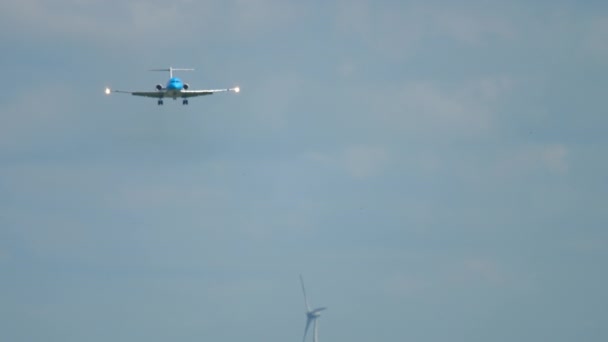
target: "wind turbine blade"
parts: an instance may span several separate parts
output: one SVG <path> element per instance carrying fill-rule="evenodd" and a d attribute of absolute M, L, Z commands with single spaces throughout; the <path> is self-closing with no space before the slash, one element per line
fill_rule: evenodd
<path fill-rule="evenodd" d="M 309 327 L 311 320 L 310 316 L 309 318 L 308 316 L 305 329 L 303 338 L 303 342 L 305 342 L 306 337 L 307 333 L 307 331 Z"/>
<path fill-rule="evenodd" d="M 317 314 L 327 309 L 326 307 L 319 307 L 321 308 L 317 308 L 311 311 L 312 314 Z"/>
<path fill-rule="evenodd" d="M 315 318 L 314 321 L 314 328 L 313 326 L 314 333 L 313 338 L 313 342 L 317 342 L 318 340 L 318 318 Z"/>
<path fill-rule="evenodd" d="M 307 313 L 311 311 L 310 308 L 307 298 L 305 288 L 303 279 L 301 275 L 300 276 L 300 277 L 302 288 L 303 293 L 305 301 L 306 309 L 307 309 Z"/>

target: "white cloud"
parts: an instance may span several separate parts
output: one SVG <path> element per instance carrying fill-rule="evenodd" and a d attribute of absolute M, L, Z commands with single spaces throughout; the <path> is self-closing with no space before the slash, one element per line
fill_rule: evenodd
<path fill-rule="evenodd" d="M 0 264 L 5 263 L 11 260 L 11 256 L 9 252 L 7 250 L 0 248 Z M 0 218 L 1 221 L 3 219 L 1 218 Z"/>
<path fill-rule="evenodd" d="M 431 284 L 426 280 L 419 277 L 414 276 L 401 273 L 402 274 L 397 274 L 387 277 L 384 281 L 383 288 L 382 290 L 394 296 L 401 297 L 415 296 L 431 288 Z"/>
<path fill-rule="evenodd" d="M 10 98 L 10 102 L 3 104 L 0 116 L 4 124 L 0 126 L 0 146 L 7 152 L 19 151 L 43 144 L 49 145 L 67 139 L 66 134 L 78 134 L 81 129 L 76 129 L 79 123 L 78 116 L 75 112 L 75 105 L 68 95 L 74 93 L 74 87 L 58 82 L 51 85 L 40 85 L 32 86 L 24 93 L 15 98 Z"/>
<path fill-rule="evenodd" d="M 543 146 L 539 152 L 542 165 L 547 168 L 553 172 L 563 174 L 568 172 L 569 168 L 568 156 L 569 152 L 568 148 L 562 144 L 550 144 L 552 145 Z"/>
<path fill-rule="evenodd" d="M 485 78 L 468 82 L 445 84 L 428 81 L 419 81 L 409 82 L 377 92 L 376 96 L 370 98 L 372 110 L 377 118 L 378 123 L 390 130 L 400 130 L 406 136 L 433 138 L 433 141 L 438 142 L 455 139 L 473 139 L 485 136 L 496 128 L 495 123 L 501 101 L 510 91 L 512 82 L 506 77 L 501 76 L 494 78 Z"/>
<path fill-rule="evenodd" d="M 594 255 L 604 253 L 608 250 L 608 239 L 599 238 L 593 239 L 588 238 L 588 239 L 583 238 L 579 238 L 568 242 L 565 248 L 567 252 L 574 252 L 583 254 Z"/>
<path fill-rule="evenodd" d="M 357 70 L 357 67 L 355 63 L 351 61 L 346 61 L 338 65 L 337 70 L 338 74 L 343 77 L 349 77 L 353 75 L 354 75 Z"/>
<path fill-rule="evenodd" d="M 456 257 L 452 256 L 447 258 L 443 257 L 439 260 L 425 260 L 425 264 L 433 264 L 433 272 L 422 272 L 414 265 L 409 265 L 412 271 L 399 271 L 382 279 L 383 290 L 395 297 L 417 297 L 424 296 L 434 293 L 442 293 L 448 290 L 451 291 L 465 289 L 477 290 L 481 288 L 487 288 L 520 289 L 525 287 L 526 277 L 522 274 L 516 275 L 498 262 L 486 257 L 479 257 L 469 258 L 460 256 Z"/>
<path fill-rule="evenodd" d="M 601 17 L 595 18 L 588 23 L 586 30 L 585 35 L 583 39 L 583 45 L 592 53 L 598 56 L 604 58 L 608 57 L 608 40 L 605 38 L 608 37 L 608 16 Z"/>
<path fill-rule="evenodd" d="M 254 97 L 251 104 L 256 110 L 249 113 L 254 116 L 257 122 L 263 123 L 272 130 L 283 129 L 289 125 L 288 115 L 296 107 L 295 100 L 307 92 L 305 84 L 300 76 L 294 73 L 269 76 L 265 77 L 260 83 L 255 85 L 256 91 L 264 95 Z"/>
<path fill-rule="evenodd" d="M 518 34 L 514 24 L 506 19 L 503 13 L 499 10 L 481 10 L 470 7 L 463 9 L 459 6 L 419 4 L 407 4 L 398 2 L 386 4 L 363 0 L 356 1 L 338 1 L 335 25 L 337 31 L 344 34 L 355 37 L 382 54 L 386 57 L 398 59 L 406 57 L 410 54 L 415 45 L 428 38 L 446 37 L 468 45 L 477 45 L 492 39 L 512 39 Z"/>
<path fill-rule="evenodd" d="M 554 144 L 529 144 L 510 149 L 498 155 L 493 174 L 502 179 L 525 177 L 536 174 L 546 174 L 567 175 L 569 168 L 569 148 L 565 145 L 556 143 Z"/>
<path fill-rule="evenodd" d="M 419 118 L 414 122 L 426 123 L 428 129 L 432 132 L 434 128 L 448 128 L 458 130 L 460 129 L 475 133 L 488 130 L 491 124 L 491 117 L 492 113 L 487 104 L 482 97 L 477 97 L 468 90 L 462 91 L 458 91 L 444 90 L 432 83 L 421 83 L 409 84 L 401 89 L 400 102 L 405 113 L 414 113 Z"/>
<path fill-rule="evenodd" d="M 207 41 L 219 38 L 245 39 L 271 33 L 275 30 L 287 30 L 303 18 L 302 14 L 306 12 L 303 6 L 274 0 L 267 0 L 254 2 L 237 0 L 227 2 L 217 1 L 191 1 L 187 0 L 165 1 L 128 1 L 74 0 L 56 3 L 40 0 L 27 0 L 18 2 L 5 2 L 0 5 L 0 18 L 13 29 L 18 28 L 22 34 L 29 33 L 31 37 L 49 39 L 60 39 L 93 40 L 107 45 L 125 48 L 153 44 L 168 44 Z"/>
<path fill-rule="evenodd" d="M 346 150 L 344 156 L 342 157 L 344 165 L 352 177 L 361 179 L 366 178 L 380 174 L 386 165 L 389 159 L 389 154 L 385 148 L 365 146 L 355 146 Z"/>
<path fill-rule="evenodd" d="M 501 270 L 499 265 L 494 261 L 482 258 L 468 258 L 470 259 L 463 260 L 461 264 L 456 266 L 453 275 L 455 281 L 474 284 L 479 282 L 494 285 L 504 285 L 508 282 L 508 278 L 505 272 Z"/>
<path fill-rule="evenodd" d="M 473 45 L 481 44 L 486 40 L 499 38 L 504 39 L 513 39 L 516 35 L 516 29 L 514 25 L 505 19 L 504 13 L 490 11 L 463 9 L 459 7 L 455 8 L 443 7 L 430 8 L 428 13 L 436 13 L 436 17 L 434 17 L 434 24 L 436 24 L 440 33 L 459 41 Z"/>
<path fill-rule="evenodd" d="M 360 145 L 348 147 L 338 153 L 331 154 L 320 152 L 314 152 L 306 154 L 306 158 L 314 162 L 323 164 L 340 170 L 355 179 L 364 179 L 381 175 L 389 163 L 390 159 L 390 152 L 384 147 Z"/>

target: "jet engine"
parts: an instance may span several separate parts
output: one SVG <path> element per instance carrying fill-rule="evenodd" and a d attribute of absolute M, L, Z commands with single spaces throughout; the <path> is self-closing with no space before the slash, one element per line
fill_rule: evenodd
<path fill-rule="evenodd" d="M 183 89 L 186 90 L 189 88 L 189 84 L 185 83 L 183 85 Z"/>
<path fill-rule="evenodd" d="M 159 91 L 163 89 L 161 88 L 163 88 L 161 84 L 158 84 L 154 87 Z"/>

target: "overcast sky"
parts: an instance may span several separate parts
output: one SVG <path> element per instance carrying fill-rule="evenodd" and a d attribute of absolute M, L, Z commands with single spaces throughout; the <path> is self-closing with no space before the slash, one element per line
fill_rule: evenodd
<path fill-rule="evenodd" d="M 13 342 L 132 341 L 301 342 L 306 319 L 298 275 L 303 274 L 312 306 L 327 306 L 319 326 L 320 342 L 407 341 L 604 341 L 608 339 L 608 137 L 608 5 L 603 1 L 306 1 L 203 1 L 26 0 L 0 2 L 0 62 L 3 85 L 0 97 L 0 340 Z M 194 89 L 241 86 L 242 92 L 192 99 L 187 107 L 172 99 L 157 107 L 155 100 L 118 94 L 103 96 L 104 86 L 127 90 L 152 90 L 157 83 L 165 83 L 168 75 L 145 70 L 171 66 L 197 69 L 177 74 Z"/>

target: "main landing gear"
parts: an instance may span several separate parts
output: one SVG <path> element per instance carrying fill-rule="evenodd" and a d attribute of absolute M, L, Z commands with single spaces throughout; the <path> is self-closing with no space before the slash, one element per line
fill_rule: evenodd
<path fill-rule="evenodd" d="M 159 106 L 163 105 L 163 100 L 161 99 L 159 99 L 157 103 Z"/>
<path fill-rule="evenodd" d="M 188 100 L 186 99 L 185 98 L 182 102 L 183 105 L 188 105 Z"/>

